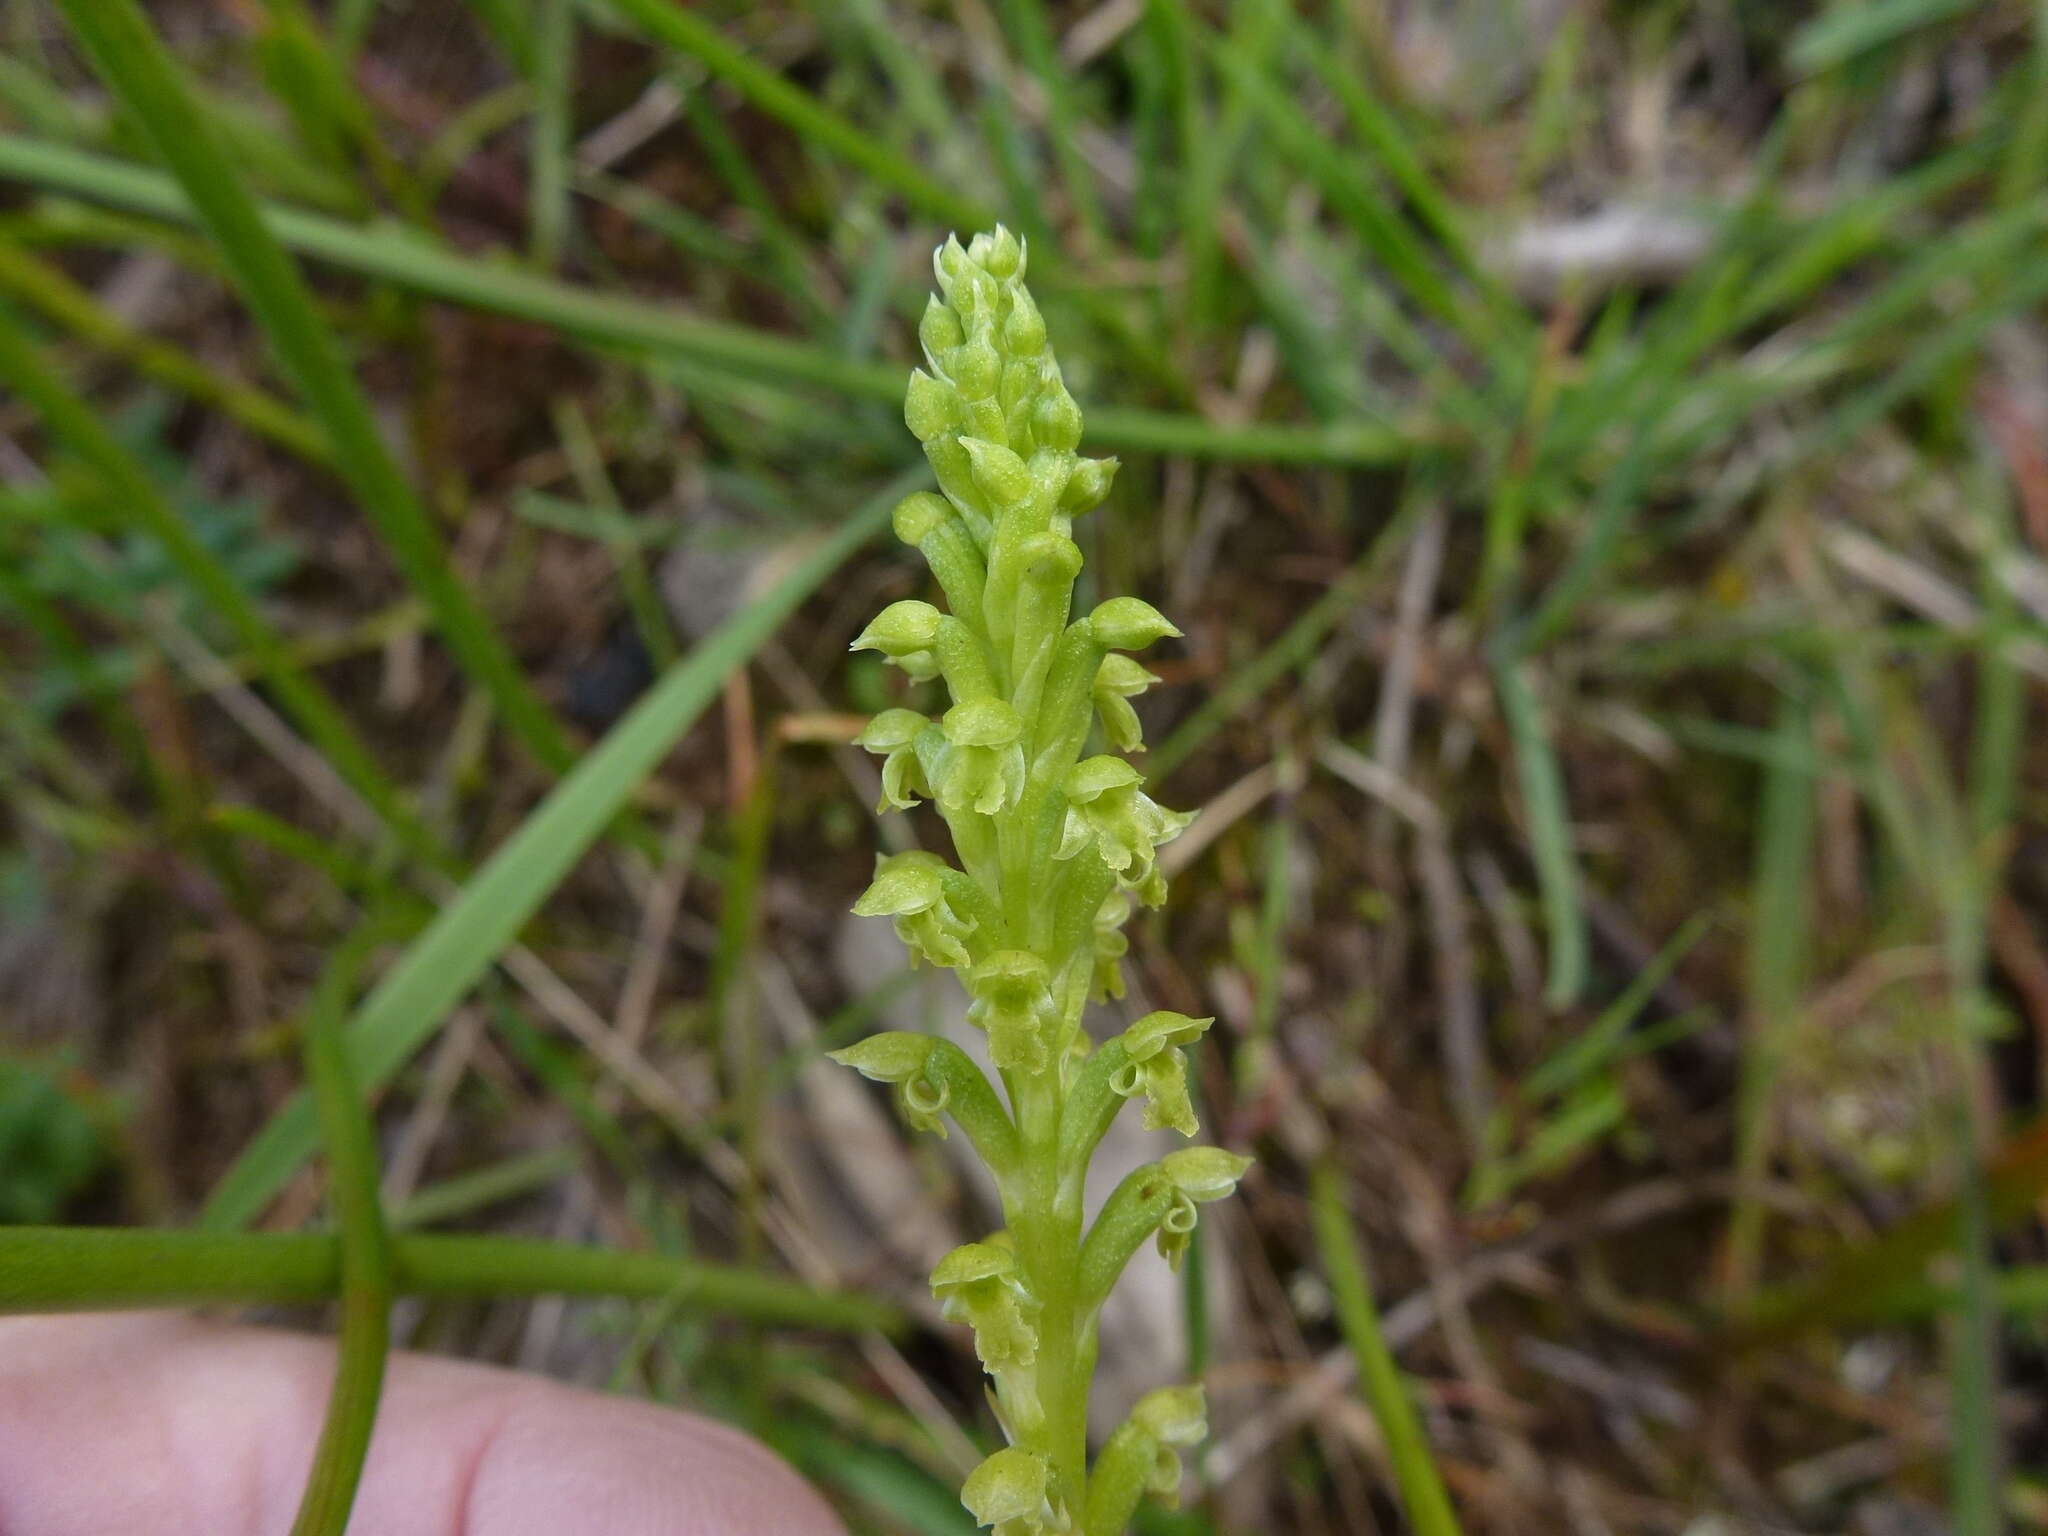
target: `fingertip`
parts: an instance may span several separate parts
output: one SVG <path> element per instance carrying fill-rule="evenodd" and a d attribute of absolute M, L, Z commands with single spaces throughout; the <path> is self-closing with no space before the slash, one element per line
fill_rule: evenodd
<path fill-rule="evenodd" d="M 8 1536 L 70 1536 L 124 1529 L 226 1536 L 285 1529 L 306 1476 L 334 1364 L 332 1342 L 268 1330 L 220 1327 L 161 1315 L 0 1320 L 0 1529 Z M 385 1536 L 554 1536 L 567 1531 L 602 1531 L 611 1536 L 844 1536 L 843 1528 L 815 1492 L 764 1446 L 733 1429 L 688 1413 L 473 1364 L 402 1354 L 392 1360 L 350 1528 Z"/>
<path fill-rule="evenodd" d="M 728 1536 L 775 1531 L 780 1536 L 844 1536 L 844 1528 L 820 1499 L 787 1465 L 757 1441 L 710 1420 L 645 1403 L 536 1384 L 518 1388 L 482 1446 L 463 1497 L 458 1531 L 464 1536 L 548 1536 L 567 1530 L 601 1530 L 630 1536 Z"/>

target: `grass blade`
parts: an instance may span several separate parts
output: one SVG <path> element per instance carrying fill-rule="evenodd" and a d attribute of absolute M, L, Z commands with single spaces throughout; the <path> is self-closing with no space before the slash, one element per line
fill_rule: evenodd
<path fill-rule="evenodd" d="M 555 327 L 634 355 L 678 354 L 752 376 L 829 389 L 850 396 L 901 405 L 901 368 L 852 360 L 829 348 L 682 313 L 673 306 L 601 293 L 460 255 L 416 234 L 387 227 L 362 227 L 293 209 L 266 208 L 265 223 L 283 244 L 317 259 L 442 299 Z M 1362 420 L 1310 427 L 1276 423 L 1218 424 L 1197 416 L 1083 405 L 1088 416 L 1089 447 L 1210 459 L 1287 464 L 1365 465 L 1403 463 L 1448 447 L 1444 436 L 1428 423 L 1393 426 Z M 171 180 L 148 169 L 60 145 L 0 133 L 0 174 L 162 219 L 191 220 L 191 207 Z"/>
<path fill-rule="evenodd" d="M 1588 964 L 1589 940 L 1580 895 L 1580 878 L 1570 825 L 1567 800 L 1555 748 L 1543 727 L 1537 702 L 1519 659 L 1507 656 L 1494 665 L 1496 687 L 1507 723 L 1528 824 L 1548 940 L 1547 1004 L 1555 1010 L 1569 1006 L 1582 991 Z"/>
<path fill-rule="evenodd" d="M 1810 766 L 1814 748 L 1811 708 L 1805 699 L 1789 693 L 1781 700 L 1762 791 L 1748 947 L 1749 1037 L 1743 1052 L 1735 1121 L 1735 1196 L 1731 1211 L 1725 1259 L 1728 1293 L 1739 1296 L 1753 1285 L 1761 1248 L 1765 1210 L 1761 1187 L 1773 1148 L 1772 1111 L 1776 1080 L 1790 1049 L 1809 958 L 1809 888 L 1816 831 L 1816 785 Z"/>
<path fill-rule="evenodd" d="M 1720 1331 L 1729 1342 L 1741 1348 L 1768 1348 L 1815 1327 L 1840 1327 L 1883 1314 L 1886 1300 L 1921 1282 L 1927 1261 L 1952 1249 L 1962 1223 L 1956 1200 L 1944 1200 L 1923 1208 L 1874 1239 L 1846 1249 L 1811 1275 L 1762 1292 L 1727 1314 Z M 1983 1162 L 1981 1184 L 1985 1227 L 1993 1233 L 2031 1217 L 2048 1191 L 2048 1118 L 2038 1119 Z"/>
<path fill-rule="evenodd" d="M 1907 36 L 1913 32 L 1962 15 L 1978 7 L 1980 0 L 1870 0 L 1866 3 L 1837 3 L 1796 32 L 1786 50 L 1786 65 L 1800 74 L 1817 74 Z"/>
<path fill-rule="evenodd" d="M 670 0 L 608 0 L 609 8 L 650 39 L 689 55 L 718 77 L 727 80 L 758 108 L 784 122 L 802 137 L 845 160 L 900 195 L 925 215 L 963 230 L 985 228 L 995 220 L 989 211 L 933 181 L 909 158 L 824 105 L 782 75 L 755 60 L 694 11 Z"/>
<path fill-rule="evenodd" d="M 1092 169 L 1079 149 L 1075 129 L 1077 116 L 1069 74 L 1060 58 L 1043 0 L 1000 0 L 999 8 L 1023 62 L 1043 90 L 1046 102 L 1046 134 L 1071 210 L 1092 243 L 1099 248 L 1107 239 L 1108 227 Z"/>
<path fill-rule="evenodd" d="M 882 527 L 898 498 L 924 480 L 923 467 L 900 476 L 854 512 L 838 530 L 768 592 L 701 642 L 570 772 L 432 922 L 357 1009 L 348 1026 L 350 1062 L 365 1090 L 374 1093 L 434 1032 L 450 1008 L 475 984 L 721 689 L 727 676 L 747 661 L 795 607 Z M 244 1227 L 311 1153 L 318 1141 L 311 1107 L 302 1094 L 288 1103 L 245 1149 L 206 1204 L 205 1222 L 217 1231 Z"/>
<path fill-rule="evenodd" d="M 1417 1536 L 1458 1536 L 1460 1528 L 1433 1458 L 1409 1388 L 1384 1337 L 1370 1285 L 1366 1261 L 1346 1209 L 1338 1176 L 1327 1162 L 1312 1175 L 1311 1206 L 1317 1243 L 1343 1332 L 1357 1360 L 1360 1388 L 1381 1429 L 1408 1519 Z"/>
<path fill-rule="evenodd" d="M 39 414 L 51 435 L 84 462 L 103 485 L 115 509 L 158 542 L 186 581 L 234 631 L 287 711 L 349 786 L 384 819 L 412 852 L 438 865 L 432 838 L 360 740 L 341 708 L 318 682 L 299 668 L 289 649 L 229 571 L 191 529 L 138 461 L 111 433 L 98 413 L 53 372 L 16 320 L 0 308 L 0 377 Z"/>
<path fill-rule="evenodd" d="M 1145 755 L 1145 771 L 1150 782 L 1159 784 L 1223 726 L 1246 709 L 1290 670 L 1306 665 L 1330 630 L 1362 603 L 1429 504 L 1428 494 L 1413 496 L 1376 536 L 1368 550 L 1255 659 L 1230 671 L 1218 690 Z"/>
<path fill-rule="evenodd" d="M 318 1233 L 223 1234 L 176 1230 L 25 1226 L 0 1228 L 0 1315 L 225 1305 L 302 1304 L 334 1299 L 341 1287 L 340 1240 Z M 401 1295 L 464 1298 L 545 1295 L 605 1296 L 680 1301 L 701 1310 L 767 1323 L 835 1330 L 901 1332 L 903 1314 L 885 1302 L 858 1293 L 817 1291 L 769 1273 L 655 1255 L 544 1241 L 474 1236 L 397 1234 L 391 1239 L 394 1289 Z"/>
<path fill-rule="evenodd" d="M 2013 520 L 1999 481 L 1980 471 L 1974 499 L 1984 510 L 1980 583 L 1991 636 L 1979 651 L 1976 714 L 1968 768 L 1968 815 L 1951 898 L 1944 902 L 1956 1080 L 1953 1112 L 1963 1176 L 1957 1203 L 1957 1242 L 1962 1261 L 1950 1368 L 1954 1437 L 1951 1458 L 1951 1499 L 1957 1530 L 1970 1536 L 2001 1531 L 2004 1452 L 1997 1405 L 2001 1364 L 1994 1250 L 1981 1150 L 1984 1141 L 1974 1086 L 1991 1078 L 1982 1040 L 1995 1007 L 1985 976 L 1988 911 L 1999 890 L 2022 773 L 2027 715 L 2026 680 L 2013 660 L 2007 639 L 2018 605 L 1999 571 L 2016 554 Z"/>
<path fill-rule="evenodd" d="M 570 736 L 536 694 L 456 573 L 430 515 L 386 447 L 361 386 L 342 358 L 296 266 L 270 231 L 234 165 L 219 147 L 181 72 L 135 0 L 62 0 L 61 8 L 96 69 L 142 127 L 186 194 L 279 359 L 325 430 L 342 474 L 466 672 L 490 695 L 507 724 L 543 765 L 561 772 L 575 757 Z"/>
<path fill-rule="evenodd" d="M 293 1528 L 293 1536 L 343 1536 L 370 1443 L 390 1344 L 390 1311 L 394 1294 L 393 1255 L 381 1205 L 374 1127 L 351 1073 L 341 1030 L 349 996 L 372 947 L 381 936 L 375 924 L 359 930 L 331 961 L 307 1015 L 305 1056 L 329 1163 L 330 1198 L 338 1223 L 341 1317 L 336 1374 L 311 1470 Z"/>
<path fill-rule="evenodd" d="M 172 343 L 136 331 L 61 270 L 11 242 L 0 240 L 0 287 L 68 333 L 125 360 L 147 376 L 213 408 L 305 460 L 331 469 L 332 461 L 326 436 L 300 413 L 259 388 L 217 375 L 197 358 Z"/>
<path fill-rule="evenodd" d="M 541 0 L 535 7 L 536 37 L 531 78 L 536 102 L 530 136 L 529 231 L 533 261 L 543 269 L 553 268 L 560 260 L 569 229 L 572 73 L 576 41 L 576 21 L 571 0 Z"/>
<path fill-rule="evenodd" d="M 1417 306 L 1465 335 L 1467 341 L 1484 351 L 1494 332 L 1483 309 L 1460 296 L 1415 233 L 1358 173 L 1358 157 L 1331 143 L 1291 95 L 1262 68 L 1237 54 L 1220 39 L 1213 47 L 1213 59 L 1261 120 L 1292 163 L 1297 164 L 1354 232 L 1364 250 L 1377 260 Z"/>

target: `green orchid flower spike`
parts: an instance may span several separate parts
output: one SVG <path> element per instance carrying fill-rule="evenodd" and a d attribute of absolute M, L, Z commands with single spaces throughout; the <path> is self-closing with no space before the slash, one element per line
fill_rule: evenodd
<path fill-rule="evenodd" d="M 997 1536 L 1123 1536 L 1142 1497 L 1177 1498 L 1181 1453 L 1205 1435 L 1200 1387 L 1170 1387 L 1146 1397 L 1090 1464 L 1087 1407 L 1100 1307 L 1130 1257 L 1149 1239 L 1178 1264 L 1203 1204 L 1230 1193 L 1250 1163 L 1218 1148 L 1188 1147 L 1126 1177 L 1091 1224 L 1083 1220 L 1088 1162 L 1124 1103 L 1142 1099 L 1146 1126 L 1196 1133 L 1185 1055 L 1211 1021 L 1153 1012 L 1098 1048 L 1081 1027 L 1087 1003 L 1123 996 L 1124 926 L 1136 902 L 1157 907 L 1167 891 L 1156 855 L 1191 819 L 1157 805 L 1123 756 L 1087 754 L 1093 737 L 1120 754 L 1143 750 L 1139 717 L 1129 701 L 1157 680 L 1130 655 L 1180 632 L 1147 602 L 1119 596 L 1076 618 L 1071 602 L 1082 559 L 1071 524 L 1106 498 L 1117 461 L 1081 456 L 1082 419 L 1047 342 L 1045 323 L 1024 284 L 1025 247 L 1001 227 L 964 246 L 950 238 L 934 258 L 939 288 L 919 327 L 928 368 L 912 372 L 904 411 L 941 488 L 909 497 L 895 511 L 895 531 L 925 557 L 946 604 L 903 600 L 887 606 L 853 644 L 879 653 L 915 683 L 942 678 L 951 703 L 937 718 L 903 707 L 877 714 L 858 743 L 882 759 L 883 808 L 934 804 L 951 832 L 958 866 L 926 851 L 882 858 L 856 913 L 893 918 L 914 960 L 957 971 L 971 999 L 967 1017 L 986 1034 L 1001 1093 L 956 1045 L 914 1034 L 886 1033 L 834 1056 L 893 1088 L 911 1127 L 940 1134 L 958 1124 L 996 1177 L 1006 1229 L 948 1254 L 930 1278 L 945 1318 L 970 1325 L 1008 1442 L 967 1478 L 962 1503 Z"/>

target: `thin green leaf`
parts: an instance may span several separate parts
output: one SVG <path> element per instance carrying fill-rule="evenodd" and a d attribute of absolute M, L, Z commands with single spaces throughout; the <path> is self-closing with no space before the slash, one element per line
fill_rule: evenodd
<path fill-rule="evenodd" d="M 851 360 L 829 348 L 682 313 L 674 307 L 599 293 L 455 253 L 414 233 L 386 226 L 360 227 L 292 209 L 269 208 L 263 219 L 279 240 L 304 254 L 435 297 L 550 325 L 633 355 L 677 353 L 750 375 L 830 389 L 852 396 L 897 404 L 902 393 L 900 368 Z M 1315 427 L 1259 423 L 1223 425 L 1192 415 L 1086 406 L 1090 447 L 1214 459 L 1311 464 L 1398 464 L 1443 448 L 1443 436 L 1427 425 L 1351 421 Z M 0 174 L 162 219 L 190 220 L 192 210 L 173 182 L 155 172 L 68 147 L 0 133 Z"/>
<path fill-rule="evenodd" d="M 552 269 L 560 260 L 569 229 L 572 80 L 576 41 L 576 22 L 572 0 L 538 0 L 534 7 L 535 31 L 531 73 L 535 108 L 531 127 L 529 161 L 529 234 L 533 259 L 543 269 Z"/>
<path fill-rule="evenodd" d="M 1311 1211 L 1318 1249 L 1343 1331 L 1357 1361 L 1359 1388 L 1382 1431 L 1408 1520 L 1419 1536 L 1457 1536 L 1460 1528 L 1437 1468 L 1409 1388 L 1385 1339 L 1372 1293 L 1366 1259 L 1347 1211 L 1338 1175 L 1327 1162 L 1316 1169 L 1311 1180 Z"/>
<path fill-rule="evenodd" d="M 334 1235 L 315 1233 L 222 1234 L 196 1231 L 25 1226 L 0 1228 L 0 1315 L 156 1308 L 303 1304 L 335 1299 L 341 1284 L 340 1242 Z M 478 1298 L 550 1294 L 680 1300 L 696 1309 L 768 1323 L 836 1330 L 901 1332 L 904 1315 L 889 1303 L 854 1292 L 821 1292 L 760 1271 L 596 1247 L 508 1238 L 401 1234 L 392 1238 L 395 1291 L 401 1295 Z"/>
<path fill-rule="evenodd" d="M 431 1037 L 447 1013 L 479 980 L 738 668 L 764 643 L 794 608 L 883 526 L 896 501 L 925 478 L 923 467 L 900 476 L 848 517 L 843 526 L 768 592 L 710 635 L 679 662 L 560 783 L 448 904 L 360 1005 L 347 1028 L 352 1066 L 367 1091 L 376 1091 Z M 280 1111 L 239 1157 L 207 1202 L 205 1222 L 216 1231 L 245 1227 L 312 1151 L 316 1140 L 311 1108 L 301 1094 Z"/>
<path fill-rule="evenodd" d="M 1816 781 L 1802 761 L 1814 752 L 1811 705 L 1801 696 L 1788 693 L 1781 699 L 1772 737 L 1773 751 L 1764 779 L 1756 848 L 1748 950 L 1749 1037 L 1743 1054 L 1736 1110 L 1736 1195 L 1731 1209 L 1726 1262 L 1731 1288 L 1737 1295 L 1752 1285 L 1760 1250 L 1765 1209 L 1761 1185 L 1773 1150 L 1773 1104 L 1778 1078 L 1791 1049 L 1809 962 L 1809 888 L 1816 830 Z"/>
<path fill-rule="evenodd" d="M 568 733 L 540 700 L 454 570 L 434 521 L 386 447 L 360 384 L 341 356 L 298 270 L 266 224 L 229 156 L 221 150 L 177 64 L 134 0 L 62 0 L 62 9 L 97 70 L 145 130 L 205 226 L 274 351 L 330 438 L 338 467 L 465 670 L 493 699 L 506 722 L 545 767 L 562 771 L 575 756 Z"/>
<path fill-rule="evenodd" d="M 1305 664 L 1316 652 L 1326 634 L 1347 615 L 1354 612 L 1400 550 L 1429 501 L 1427 495 L 1414 496 L 1374 538 L 1370 548 L 1257 657 L 1229 673 L 1213 695 L 1180 723 L 1161 743 L 1146 754 L 1144 765 L 1148 780 L 1160 783 L 1217 731 L 1249 706 L 1291 670 Z"/>
<path fill-rule="evenodd" d="M 276 690 L 280 703 L 343 779 L 390 825 L 411 851 L 433 863 L 440 859 L 432 839 L 324 687 L 299 667 L 288 648 L 232 573 L 196 535 L 130 451 L 109 430 L 100 414 L 66 385 L 41 356 L 17 320 L 0 307 L 0 377 L 41 416 L 49 432 L 85 463 L 104 487 L 116 512 L 157 541 L 189 584 L 230 627 L 255 660 L 260 675 Z"/>
<path fill-rule="evenodd" d="M 992 212 L 936 183 L 913 161 L 823 104 L 732 42 L 700 14 L 671 0 L 607 0 L 608 7 L 651 39 L 693 57 L 714 74 L 729 82 L 757 107 L 901 195 L 923 214 L 962 230 L 986 229 L 995 222 Z"/>
<path fill-rule="evenodd" d="M 1960 1225 L 1957 1200 L 1943 1200 L 1923 1208 L 1874 1239 L 1845 1248 L 1832 1259 L 1787 1284 L 1763 1292 L 1732 1309 L 1720 1329 L 1730 1342 L 1742 1348 L 1770 1347 L 1811 1328 L 1844 1326 L 1882 1313 L 1882 1301 L 1903 1287 L 1920 1283 L 1927 1261 L 1954 1248 Z M 1982 1185 L 1985 1224 L 1993 1233 L 2032 1217 L 2048 1190 L 2048 1118 L 2037 1119 L 1983 1162 Z"/>
<path fill-rule="evenodd" d="M 330 1197 L 339 1225 L 341 1321 L 336 1372 L 320 1437 L 293 1529 L 293 1536 L 341 1536 L 347 1526 L 371 1438 L 390 1342 L 390 1310 L 394 1295 L 393 1255 L 381 1205 L 374 1126 L 351 1074 L 341 1026 L 357 978 L 380 934 L 372 924 L 360 930 L 331 957 L 306 1017 L 305 1058 L 328 1158 Z"/>
<path fill-rule="evenodd" d="M 332 468 L 330 449 L 324 433 L 300 413 L 259 388 L 218 374 L 192 354 L 168 341 L 136 331 L 62 271 L 15 244 L 0 239 L 0 290 L 5 290 L 69 334 L 122 358 L 147 376 L 211 407 L 307 461 Z"/>
<path fill-rule="evenodd" d="M 1795 34 L 1786 51 L 1786 62 L 1793 70 L 1805 74 L 1820 73 L 1920 30 L 1976 10 L 1982 0 L 1847 0 L 1830 8 Z"/>
<path fill-rule="evenodd" d="M 1554 746 L 1544 728 L 1536 699 L 1519 660 L 1508 656 L 1494 667 L 1495 684 L 1509 731 L 1527 821 L 1548 939 L 1547 1003 L 1553 1008 L 1569 1007 L 1583 989 L 1588 962 L 1589 940 L 1580 895 L 1580 878 L 1561 769 Z"/>

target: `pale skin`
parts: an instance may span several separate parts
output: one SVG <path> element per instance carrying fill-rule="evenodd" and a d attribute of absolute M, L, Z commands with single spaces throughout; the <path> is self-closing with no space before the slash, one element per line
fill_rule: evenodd
<path fill-rule="evenodd" d="M 170 1536 L 278 1536 L 291 1527 L 335 1366 L 333 1342 L 269 1329 L 239 1328 L 158 1315 L 0 1319 L 0 1532 L 8 1536 L 94 1536 L 131 1531 Z M 477 1365 L 400 1353 L 392 1358 L 375 1434 L 349 1530 L 362 1536 L 544 1536 L 593 1531 L 612 1536 L 844 1536 L 843 1528 L 813 1491 L 763 1446 L 732 1429 L 686 1413 Z"/>

